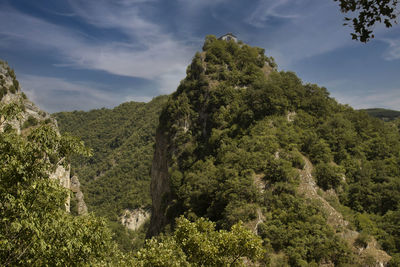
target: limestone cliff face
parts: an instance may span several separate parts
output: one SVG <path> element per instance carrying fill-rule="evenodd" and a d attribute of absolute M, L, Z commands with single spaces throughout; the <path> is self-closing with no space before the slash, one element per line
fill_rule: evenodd
<path fill-rule="evenodd" d="M 87 213 L 88 211 L 88 209 L 84 200 L 84 196 L 80 188 L 80 183 L 78 178 L 75 174 L 74 176 L 72 176 L 70 180 L 70 184 L 68 188 L 72 191 L 75 197 L 75 199 L 77 203 L 77 209 L 76 211 L 78 215 L 83 215 Z"/>
<path fill-rule="evenodd" d="M 23 92 L 22 92 L 13 70 L 4 62 L 0 60 L 0 106 L 16 103 L 22 107 L 22 112 L 20 112 L 19 117 L 7 123 L 10 125 L 16 130 L 18 134 L 23 134 L 31 128 L 42 122 L 51 124 L 57 129 L 58 129 L 56 120 L 50 116 L 50 114 L 42 110 L 29 100 Z M 71 186 L 79 182 L 76 176 L 73 180 L 70 176 L 70 167 L 65 168 L 61 165 L 59 165 L 54 172 L 49 175 L 50 178 L 59 180 L 61 185 L 66 188 L 70 189 L 75 192 Z M 82 208 L 82 213 L 88 212 L 87 211 L 86 205 L 83 200 L 83 194 L 78 190 L 81 194 L 76 194 L 76 198 L 80 195 L 79 200 L 85 208 Z M 68 196 L 65 205 L 66 210 L 70 212 L 70 197 Z M 0 131 L 4 131 L 1 127 Z M 0 120 L 4 120 L 1 117 Z"/>
<path fill-rule="evenodd" d="M 123 225 L 129 229 L 134 231 L 139 229 L 148 219 L 150 217 L 150 213 L 143 209 L 139 208 L 134 210 L 124 209 L 123 214 L 120 218 L 122 226 Z"/>
<path fill-rule="evenodd" d="M 169 200 L 170 188 L 168 170 L 168 138 L 163 130 L 159 128 L 156 134 L 156 144 L 152 166 L 151 173 L 151 185 L 152 207 L 152 214 L 149 228 L 148 233 L 150 236 L 157 235 L 162 227 L 166 224 L 166 217 L 164 213 L 165 206 Z"/>
<path fill-rule="evenodd" d="M 70 187 L 70 168 L 64 168 L 63 166 L 59 165 L 54 172 L 49 175 L 50 179 L 54 179 L 59 180 L 60 184 L 64 187 L 69 189 Z M 65 207 L 66 211 L 70 212 L 70 197 L 69 194 L 66 200 Z"/>

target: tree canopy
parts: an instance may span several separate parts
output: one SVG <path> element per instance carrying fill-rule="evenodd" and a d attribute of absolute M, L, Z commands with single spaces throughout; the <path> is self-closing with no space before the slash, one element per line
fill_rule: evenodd
<path fill-rule="evenodd" d="M 49 178 L 49 174 L 62 162 L 67 163 L 61 159 L 67 160 L 72 153 L 88 155 L 89 151 L 84 147 L 83 143 L 72 137 L 59 135 L 53 125 L 43 123 L 30 129 L 26 135 L 19 135 L 13 127 L 7 127 L 8 122 L 19 115 L 23 107 L 17 104 L 2 105 L 0 111 L 1 123 L 5 130 L 0 132 L 0 254 L 0 261 L 2 266 L 14 266 L 18 265 L 27 266 L 74 266 L 92 263 L 109 262 L 119 253 L 111 239 L 111 234 L 103 220 L 92 215 L 80 217 L 74 217 L 65 211 L 65 202 L 69 193 L 57 180 Z"/>
<path fill-rule="evenodd" d="M 161 267 L 168 266 L 245 266 L 244 261 L 253 262 L 263 258 L 265 252 L 262 246 L 262 240 L 250 230 L 243 226 L 241 222 L 234 225 L 230 231 L 222 230 L 215 230 L 215 223 L 203 218 L 191 222 L 183 217 L 177 218 L 175 232 L 171 235 L 147 240 L 144 248 L 138 251 L 134 259 L 135 266 Z"/>
<path fill-rule="evenodd" d="M 365 43 L 374 37 L 373 31 L 374 27 L 377 23 L 383 23 L 388 28 L 393 26 L 393 23 L 397 23 L 397 18 L 399 14 L 398 5 L 398 0 L 333 0 L 339 3 L 342 13 L 351 13 L 355 15 L 349 17 L 345 17 L 345 21 L 344 25 L 352 25 L 354 32 L 351 34 L 353 39 L 358 40 Z"/>

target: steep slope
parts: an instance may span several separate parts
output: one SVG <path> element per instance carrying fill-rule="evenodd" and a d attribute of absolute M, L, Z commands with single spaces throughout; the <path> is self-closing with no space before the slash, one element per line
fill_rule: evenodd
<path fill-rule="evenodd" d="M 0 89 L 1 93 L 0 108 L 0 266 L 109 266 L 114 262 L 120 261 L 121 252 L 116 249 L 116 244 L 112 242 L 110 230 L 106 226 L 104 220 L 90 214 L 83 216 L 73 216 L 69 211 L 69 198 L 71 190 L 79 193 L 79 183 L 76 177 L 70 184 L 69 159 L 73 152 L 88 156 L 89 152 L 84 146 L 82 142 L 70 136 L 62 136 L 58 131 L 56 121 L 29 101 L 21 91 L 13 71 L 9 67 L 6 63 L 0 61 Z"/>
<path fill-rule="evenodd" d="M 58 131 L 57 121 L 51 117 L 48 113 L 38 108 L 34 103 L 30 101 L 22 91 L 17 80 L 14 72 L 8 65 L 8 64 L 0 60 L 0 106 L 4 106 L 14 104 L 18 106 L 21 110 L 16 118 L 8 122 L 7 124 L 14 128 L 18 134 L 27 135 L 31 130 L 39 125 L 47 124 L 53 126 Z M 76 199 L 73 196 L 72 201 L 77 202 L 80 207 L 79 214 L 83 214 L 87 212 L 86 205 L 80 190 L 79 181 L 77 177 L 74 177 L 72 186 L 71 184 L 70 167 L 65 168 L 62 164 L 59 164 L 55 171 L 50 174 L 50 178 L 59 180 L 62 186 L 71 190 L 80 196 Z M 70 212 L 70 198 L 68 198 L 66 202 L 66 210 Z M 0 130 L 4 130 L 3 128 L 5 124 L 0 127 Z"/>
<path fill-rule="evenodd" d="M 392 262 L 396 262 L 400 248 L 397 244 L 400 237 L 395 230 L 399 223 L 394 220 L 399 213 L 400 199 L 396 196 L 400 179 L 400 137 L 397 129 L 362 112 L 358 112 L 347 106 L 338 104 L 325 89 L 312 84 L 305 84 L 292 72 L 277 72 L 273 60 L 265 56 L 263 49 L 251 47 L 240 42 L 218 40 L 212 36 L 207 36 L 202 53 L 197 53 L 187 71 L 187 75 L 162 111 L 156 137 L 156 146 L 153 160 L 151 189 L 153 204 L 149 235 L 154 235 L 174 227 L 174 219 L 182 214 L 191 219 L 206 217 L 216 222 L 218 227 L 227 229 L 239 220 L 243 221 L 261 236 L 268 251 L 270 263 L 279 262 L 295 266 L 357 263 L 361 265 L 384 265 L 391 259 L 373 240 L 372 235 L 376 237 L 382 246 L 394 256 Z"/>
<path fill-rule="evenodd" d="M 57 120 L 62 133 L 67 132 L 82 139 L 88 147 L 93 148 L 93 157 L 87 159 L 79 157 L 72 159 L 72 173 L 77 174 L 80 179 L 87 204 L 90 211 L 94 211 L 97 215 L 105 216 L 113 222 L 112 226 L 117 235 L 116 239 L 127 249 L 131 249 L 130 240 L 132 236 L 120 227 L 121 223 L 125 225 L 130 229 L 137 229 L 147 221 L 151 205 L 151 201 L 149 189 L 150 185 L 150 170 L 153 152 L 153 148 L 159 113 L 167 100 L 167 96 L 160 96 L 147 103 L 130 102 L 122 104 L 114 109 L 102 109 L 86 112 L 80 111 L 64 112 L 53 114 Z"/>

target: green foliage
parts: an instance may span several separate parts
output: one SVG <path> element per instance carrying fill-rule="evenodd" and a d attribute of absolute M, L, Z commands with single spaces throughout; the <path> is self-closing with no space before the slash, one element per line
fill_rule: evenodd
<path fill-rule="evenodd" d="M 13 86 L 16 91 L 20 90 L 19 89 L 19 83 L 14 77 L 13 82 Z"/>
<path fill-rule="evenodd" d="M 400 111 L 386 109 L 380 108 L 374 108 L 372 109 L 365 109 L 361 110 L 364 111 L 371 116 L 382 119 L 382 120 L 386 121 L 390 121 L 400 118 Z"/>
<path fill-rule="evenodd" d="M 221 230 L 215 231 L 215 223 L 201 218 L 193 223 L 181 216 L 176 223 L 176 228 L 172 236 L 165 236 L 159 240 L 153 238 L 147 241 L 145 247 L 137 252 L 135 261 L 135 266 L 245 266 L 244 259 L 248 261 L 256 261 L 262 258 L 264 252 L 261 239 L 246 228 L 240 223 L 233 225 L 230 231 Z"/>
<path fill-rule="evenodd" d="M 23 122 L 22 129 L 25 129 L 30 127 L 35 126 L 39 123 L 37 119 L 34 117 L 30 115 L 24 123 Z"/>
<path fill-rule="evenodd" d="M 398 253 L 393 255 L 392 253 L 392 257 L 388 264 L 389 267 L 393 267 L 400 266 L 400 254 Z"/>
<path fill-rule="evenodd" d="M 292 72 L 278 72 L 272 59 L 264 55 L 264 50 L 239 43 L 218 40 L 213 36 L 207 36 L 202 53 L 197 53 L 187 71 L 187 76 L 169 99 L 158 98 L 149 103 L 125 103 L 112 110 L 105 109 L 82 112 L 60 113 L 56 114 L 62 132 L 69 132 L 82 138 L 94 151 L 94 158 L 73 157 L 74 170 L 80 177 L 89 209 L 107 217 L 121 247 L 127 250 L 140 247 L 143 239 L 144 229 L 137 233 L 130 232 L 119 225 L 118 218 L 122 210 L 150 206 L 149 187 L 150 181 L 149 174 L 158 115 L 161 111 L 157 135 L 167 142 L 166 150 L 169 180 L 168 191 L 163 197 L 162 213 L 166 215 L 172 235 L 149 240 L 132 261 L 131 265 L 152 266 L 227 265 L 238 261 L 243 256 L 253 259 L 260 259 L 261 253 L 257 245 L 247 246 L 246 240 L 254 241 L 253 236 L 237 222 L 242 221 L 247 225 L 256 225 L 272 263 L 281 258 L 283 264 L 294 266 L 311 266 L 331 262 L 339 266 L 355 262 L 354 256 L 348 246 L 327 224 L 324 211 L 297 194 L 298 173 L 305 165 L 303 155 L 307 156 L 315 166 L 314 178 L 324 190 L 335 189 L 339 197 L 334 206 L 345 211 L 358 231 L 376 237 L 384 249 L 396 256 L 400 253 L 399 215 L 400 199 L 400 136 L 397 122 L 389 124 L 330 99 L 327 89 L 313 84 L 305 84 Z M 363 247 L 367 241 L 363 233 L 357 242 Z M 182 215 L 197 222 L 192 223 L 182 218 L 174 221 Z M 366 264 L 372 259 L 367 257 Z"/>
<path fill-rule="evenodd" d="M 4 96 L 5 95 L 6 95 L 8 90 L 6 90 L 8 89 L 0 84 L 0 101 Z"/>
<path fill-rule="evenodd" d="M 95 265 L 116 260 L 120 257 L 115 245 L 111 241 L 111 235 L 103 220 L 91 215 L 80 217 L 73 217 L 64 210 L 64 206 L 68 192 L 55 180 L 49 179 L 49 175 L 58 165 L 60 161 L 52 162 L 51 158 L 68 160 L 72 153 L 79 153 L 83 155 L 90 155 L 89 150 L 84 147 L 83 143 L 67 136 L 60 136 L 51 125 L 43 125 L 31 130 L 26 137 L 19 135 L 13 130 L 0 133 L 0 211 L 2 215 L 0 221 L 0 259 L 1 265 L 45 266 L 82 265 L 88 264 Z M 9 121 L 19 115 L 18 105 L 2 106 L 0 115 Z"/>
<path fill-rule="evenodd" d="M 396 19 L 398 15 L 398 0 L 387 0 L 383 1 L 365 0 L 333 0 L 335 1 L 339 1 L 341 10 L 343 13 L 347 13 L 351 12 L 356 14 L 353 18 L 347 17 L 346 16 L 344 25 L 351 23 L 354 30 L 354 33 L 351 34 L 353 39 L 358 40 L 365 43 L 369 41 L 371 37 L 374 38 L 373 31 L 375 24 L 383 22 L 386 28 L 392 27 L 392 22 L 396 23 Z"/>
<path fill-rule="evenodd" d="M 13 94 L 14 94 L 18 91 L 17 90 L 14 85 L 11 85 L 8 89 L 9 92 Z"/>
<path fill-rule="evenodd" d="M 270 182 L 274 183 L 283 182 L 291 182 L 293 178 L 294 174 L 293 170 L 291 168 L 291 164 L 287 161 L 279 159 L 275 159 L 268 162 L 267 166 L 264 170 L 265 175 L 264 178 L 265 179 Z"/>
<path fill-rule="evenodd" d="M 366 248 L 368 244 L 368 242 L 372 241 L 371 240 L 371 237 L 367 234 L 363 232 L 362 231 L 358 237 L 357 237 L 355 241 L 355 245 L 361 248 Z"/>
<path fill-rule="evenodd" d="M 265 197 L 266 205 L 268 208 L 268 217 L 265 222 L 258 226 L 258 231 L 266 244 L 275 252 L 284 251 L 288 256 L 288 263 L 292 266 L 301 266 L 305 263 L 320 263 L 328 260 L 333 262 L 337 265 L 352 262 L 352 254 L 345 242 L 335 235 L 332 229 L 326 224 L 326 220 L 319 209 L 317 204 L 310 203 L 306 205 L 305 200 L 292 194 L 283 192 L 281 193 L 276 192 L 275 195 Z"/>
<path fill-rule="evenodd" d="M 342 169 L 340 167 L 332 165 L 332 164 L 321 163 L 321 164 L 316 165 L 315 170 L 313 175 L 316 178 L 317 184 L 325 190 L 332 189 L 337 189 L 340 184 L 342 183 L 343 179 Z"/>
<path fill-rule="evenodd" d="M 147 209 L 151 207 L 150 189 L 150 170 L 154 152 L 155 132 L 158 122 L 158 117 L 162 107 L 168 98 L 164 96 L 153 99 L 149 104 L 132 102 L 125 103 L 111 110 L 105 109 L 94 110 L 87 112 L 79 111 L 55 113 L 61 133 L 69 133 L 82 139 L 88 147 L 93 148 L 93 157 L 87 158 L 76 156 L 72 158 L 72 172 L 78 175 L 85 198 L 89 210 L 112 221 L 114 226 L 120 223 L 119 217 L 124 209 L 133 209 L 141 207 Z M 135 245 L 127 240 L 132 238 L 133 234 L 118 227 L 113 227 L 115 238 L 124 250 L 131 250 Z"/>

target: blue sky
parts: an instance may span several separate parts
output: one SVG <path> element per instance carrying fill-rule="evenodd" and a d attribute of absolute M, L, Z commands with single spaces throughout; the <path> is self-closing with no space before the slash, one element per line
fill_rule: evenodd
<path fill-rule="evenodd" d="M 31 99 L 46 111 L 85 110 L 104 107 L 113 107 L 125 101 L 148 101 L 157 95 L 172 93 L 185 75 L 185 70 L 196 51 L 200 51 L 206 34 L 212 34 L 218 36 L 231 31 L 247 44 L 265 48 L 267 55 L 275 58 L 280 70 L 294 71 L 303 81 L 325 86 L 339 102 L 349 104 L 356 108 L 381 107 L 400 110 L 400 24 L 388 30 L 380 25 L 375 27 L 376 38 L 365 45 L 351 40 L 351 29 L 343 26 L 343 16 L 334 0 L 166 0 L 66 0 L 62 1 L 40 0 L 0 0 L 0 59 L 6 60 L 15 70 L 23 89 Z"/>

